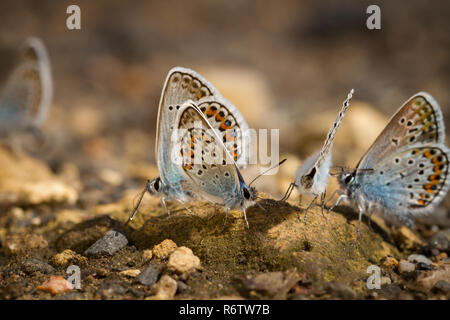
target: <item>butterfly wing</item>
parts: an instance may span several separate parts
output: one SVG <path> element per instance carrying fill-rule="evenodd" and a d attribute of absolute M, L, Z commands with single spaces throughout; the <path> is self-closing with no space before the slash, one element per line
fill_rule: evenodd
<path fill-rule="evenodd" d="M 223 143 L 235 162 L 236 162 L 239 168 L 245 167 L 248 162 L 248 146 L 249 140 L 247 134 L 248 130 L 248 126 L 240 113 L 234 105 L 224 99 L 217 99 L 208 97 L 198 102 L 198 106 L 200 110 L 206 117 L 208 121 L 222 140 Z"/>
<path fill-rule="evenodd" d="M 182 104 L 189 99 L 197 101 L 205 97 L 211 96 L 220 97 L 220 93 L 205 79 L 190 69 L 179 67 L 175 67 L 169 71 L 163 88 L 158 110 L 157 131 L 155 148 L 157 163 L 164 184 L 168 186 L 173 185 L 177 185 L 179 181 L 185 179 L 185 177 L 179 165 L 173 162 L 171 156 L 173 145 L 173 141 L 171 141 L 171 136 L 174 129 L 176 117 Z"/>
<path fill-rule="evenodd" d="M 430 212 L 440 203 L 448 191 L 449 187 L 448 181 L 449 175 L 450 150 L 444 145 L 438 144 L 434 146 L 418 144 L 401 148 L 385 158 L 374 166 L 374 170 L 358 173 L 357 179 L 360 184 L 365 198 L 377 203 L 392 216 L 404 221 L 410 217 Z"/>
<path fill-rule="evenodd" d="M 350 101 L 354 92 L 353 88 L 349 93 L 346 100 L 345 100 L 341 109 L 335 121 L 329 131 L 327 137 L 316 161 L 316 167 L 320 167 L 325 161 L 329 154 L 330 154 L 335 137 L 337 131 L 341 123 L 346 111 L 350 105 Z"/>
<path fill-rule="evenodd" d="M 178 126 L 180 141 L 179 147 L 183 170 L 196 186 L 195 192 L 205 199 L 212 202 L 231 207 L 238 198 L 242 178 L 234 161 L 224 144 L 221 138 L 208 121 L 200 108 L 193 101 L 188 101 L 181 108 L 177 122 Z"/>
<path fill-rule="evenodd" d="M 209 113 L 211 122 L 220 127 L 223 123 L 218 117 L 222 112 L 227 116 L 223 122 L 225 124 L 227 120 L 232 120 L 231 128 L 240 128 L 241 133 L 246 131 L 248 127 L 242 115 L 236 107 L 226 100 L 225 100 L 214 86 L 198 73 L 190 69 L 181 67 L 175 67 L 169 71 L 164 85 L 158 110 L 157 133 L 155 149 L 158 167 L 161 173 L 161 177 L 166 185 L 168 185 L 179 182 L 183 177 L 179 166 L 170 161 L 173 143 L 171 137 L 179 110 L 182 104 L 187 100 L 198 101 L 205 101 L 204 110 Z M 212 101 L 216 101 L 218 107 L 215 111 L 210 104 Z M 233 144 L 231 138 L 229 144 L 230 151 L 236 151 Z M 240 163 L 247 162 L 239 153 L 238 158 Z M 248 150 L 244 146 L 241 150 Z M 223 135 L 230 131 L 227 130 Z"/>
<path fill-rule="evenodd" d="M 50 64 L 47 52 L 43 43 L 37 38 L 28 38 L 24 44 L 20 58 L 16 66 L 9 77 L 0 97 L 0 122 L 2 127 L 22 128 L 29 127 L 39 127 L 45 118 L 52 100 L 53 89 Z"/>
<path fill-rule="evenodd" d="M 295 182 L 302 193 L 310 193 L 313 195 L 317 195 L 324 192 L 328 183 L 329 176 L 329 172 L 331 165 L 331 152 L 336 133 L 349 106 L 350 101 L 354 92 L 353 88 L 349 93 L 333 125 L 329 131 L 327 137 L 321 150 L 307 159 L 297 172 Z M 306 185 L 307 183 L 302 183 L 302 177 L 306 175 L 312 178 L 313 183 L 310 185 Z"/>
<path fill-rule="evenodd" d="M 420 143 L 437 143 L 444 144 L 445 136 L 445 129 L 442 112 L 438 103 L 429 93 L 421 92 L 416 94 L 406 101 L 402 107 L 396 112 L 387 125 L 360 161 L 357 167 L 359 169 L 369 169 L 397 150 L 405 146 Z"/>

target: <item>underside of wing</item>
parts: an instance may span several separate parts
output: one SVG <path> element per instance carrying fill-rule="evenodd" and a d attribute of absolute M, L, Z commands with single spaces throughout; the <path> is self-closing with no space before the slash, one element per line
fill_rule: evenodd
<path fill-rule="evenodd" d="M 243 117 L 234 105 L 224 99 L 206 98 L 199 101 L 198 107 L 205 116 L 220 138 L 235 162 L 236 162 L 239 168 L 242 168 L 246 166 L 248 162 L 248 150 L 249 138 L 247 134 L 248 126 Z"/>
<path fill-rule="evenodd" d="M 343 104 L 341 109 L 335 121 L 329 131 L 326 139 L 318 157 L 317 158 L 316 167 L 320 167 L 330 153 L 332 148 L 333 143 L 338 129 L 341 123 L 346 111 L 350 105 L 350 101 L 354 92 L 353 88 L 349 93 L 346 99 Z"/>
<path fill-rule="evenodd" d="M 225 147 L 220 136 L 215 131 L 207 120 L 200 109 L 192 102 L 187 102 L 181 108 L 178 120 L 178 132 L 180 144 L 179 148 L 183 169 L 187 175 L 194 183 L 197 187 L 194 191 L 207 200 L 217 203 L 224 204 L 227 200 L 232 198 L 239 192 L 240 184 L 239 176 L 234 161 Z"/>
<path fill-rule="evenodd" d="M 165 184 L 172 184 L 177 183 L 184 178 L 182 170 L 178 164 L 173 162 L 171 158 L 173 143 L 171 136 L 176 126 L 175 122 L 180 109 L 183 103 L 188 100 L 198 101 L 203 98 L 213 96 L 219 98 L 221 97 L 220 93 L 216 90 L 212 84 L 194 71 L 186 68 L 176 67 L 170 70 L 168 74 L 163 88 L 158 111 L 158 116 L 156 137 L 155 152 L 157 163 L 162 179 Z"/>
<path fill-rule="evenodd" d="M 212 97 L 221 98 L 220 94 L 214 86 L 200 75 L 194 71 L 187 68 L 179 67 L 174 67 L 168 73 L 162 92 L 159 105 L 158 114 L 156 146 L 156 154 L 158 154 L 159 140 L 164 140 L 168 142 L 179 110 L 182 104 L 188 100 L 197 101 L 206 97 Z"/>
<path fill-rule="evenodd" d="M 445 139 L 445 130 L 442 113 L 439 105 L 429 93 L 421 92 L 412 97 L 396 112 L 387 125 L 360 161 L 357 167 L 363 169 L 371 168 L 395 151 L 409 145 L 413 145 L 417 143 L 430 144 L 436 143 L 443 144 Z"/>
<path fill-rule="evenodd" d="M 361 183 L 365 193 L 381 204 L 385 208 L 394 213 L 403 212 L 407 212 L 413 215 L 418 215 L 429 212 L 439 204 L 447 193 L 449 188 L 448 179 L 450 154 L 448 148 L 443 145 L 430 146 L 421 144 L 415 144 L 401 149 L 375 166 L 373 171 L 361 174 Z"/>
<path fill-rule="evenodd" d="M 13 126 L 23 127 L 30 126 L 39 126 L 45 118 L 52 100 L 53 88 L 49 58 L 44 45 L 38 38 L 29 38 L 24 44 L 21 55 L 17 64 L 8 79 L 2 91 L 0 99 L 0 115 L 1 121 Z"/>

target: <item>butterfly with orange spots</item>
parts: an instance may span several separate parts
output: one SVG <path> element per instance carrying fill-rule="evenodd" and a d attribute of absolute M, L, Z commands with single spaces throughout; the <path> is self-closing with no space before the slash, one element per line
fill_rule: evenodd
<path fill-rule="evenodd" d="M 147 183 L 140 195 L 139 200 L 128 220 L 131 221 L 136 213 L 143 197 L 146 192 L 154 196 L 160 196 L 160 202 L 166 212 L 170 214 L 165 201 L 176 201 L 184 206 L 186 210 L 190 211 L 184 204 L 196 197 L 194 186 L 186 187 L 189 179 L 184 171 L 190 167 L 188 163 L 184 169 L 182 164 L 172 158 L 174 150 L 178 151 L 177 147 L 174 142 L 174 134 L 178 127 L 176 121 L 181 111 L 181 106 L 187 101 L 193 101 L 197 103 L 210 124 L 232 155 L 239 168 L 245 167 L 248 162 L 248 152 L 244 152 L 248 149 L 248 139 L 242 139 L 248 130 L 248 126 L 239 110 L 231 103 L 223 97 L 220 93 L 211 83 L 198 73 L 191 69 L 180 67 L 174 67 L 168 73 L 163 87 L 158 110 L 155 151 L 156 160 L 160 175 Z M 191 148 L 194 144 L 194 140 L 188 142 L 187 147 Z M 191 156 L 188 149 L 186 155 Z"/>
<path fill-rule="evenodd" d="M 339 177 L 339 182 L 343 192 L 336 202 L 347 200 L 359 210 L 359 222 L 363 213 L 369 214 L 378 213 L 385 219 L 394 224 L 404 224 L 408 226 L 414 226 L 414 217 L 431 213 L 440 203 L 447 193 L 449 188 L 449 169 L 450 153 L 449 149 L 445 144 L 445 129 L 442 112 L 438 103 L 429 93 L 421 92 L 412 97 L 396 112 L 387 125 L 360 161 L 355 170 L 342 172 Z"/>

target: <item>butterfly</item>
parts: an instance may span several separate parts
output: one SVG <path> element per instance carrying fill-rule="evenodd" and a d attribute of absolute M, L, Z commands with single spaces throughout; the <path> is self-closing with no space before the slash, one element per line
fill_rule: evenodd
<path fill-rule="evenodd" d="M 359 210 L 358 234 L 359 236 L 361 219 L 363 213 L 369 214 L 376 213 L 392 224 L 403 224 L 414 228 L 414 217 L 429 213 L 437 207 L 447 193 L 449 188 L 448 175 L 450 152 L 445 143 L 445 130 L 442 112 L 438 103 L 429 93 L 420 92 L 408 99 L 393 116 L 387 125 L 359 162 L 355 170 L 342 170 L 338 177 L 340 187 L 343 192 L 338 198 L 333 208 L 342 200 L 346 200 Z"/>
<path fill-rule="evenodd" d="M 305 210 L 304 216 L 304 220 L 306 224 L 306 214 L 311 206 L 319 196 L 321 196 L 322 210 L 322 215 L 324 206 L 327 186 L 332 162 L 332 156 L 331 152 L 336 133 L 340 125 L 352 98 L 354 92 L 353 88 L 349 93 L 333 125 L 329 131 L 327 137 L 321 150 L 317 152 L 306 160 L 304 164 L 299 168 L 296 174 L 295 181 L 291 183 L 285 195 L 282 200 L 286 200 L 290 195 L 294 187 L 297 187 L 300 193 L 309 195 L 313 197 L 313 199 Z"/>
<path fill-rule="evenodd" d="M 219 132 L 213 127 L 202 109 L 202 103 L 197 104 L 192 101 L 187 101 L 182 106 L 176 120 L 179 139 L 179 155 L 182 160 L 182 168 L 189 179 L 186 189 L 195 190 L 196 194 L 205 200 L 225 207 L 227 211 L 234 209 L 241 209 L 248 229 L 249 226 L 246 213 L 247 208 L 257 203 L 257 191 L 251 185 L 257 178 L 247 185 L 244 180 L 235 161 L 237 156 L 230 152 L 226 145 L 226 136 L 220 136 Z M 184 181 L 180 184 L 184 187 Z M 232 133 L 229 137 L 233 137 Z"/>
<path fill-rule="evenodd" d="M 21 130 L 29 130 L 35 133 L 39 128 L 46 117 L 52 100 L 53 88 L 50 63 L 47 51 L 41 40 L 33 37 L 26 40 L 23 45 L 21 54 L 16 65 L 10 74 L 0 94 L 0 130 L 5 133 L 14 132 Z"/>
<path fill-rule="evenodd" d="M 208 121 L 222 139 L 227 141 L 226 146 L 240 167 L 245 167 L 248 156 L 244 151 L 248 149 L 246 143 L 243 138 L 244 134 L 248 130 L 248 126 L 239 110 L 221 95 L 217 89 L 201 75 L 191 69 L 180 67 L 175 67 L 170 70 L 166 78 L 159 104 L 156 136 L 155 153 L 160 176 L 147 182 L 128 221 L 131 221 L 136 213 L 144 194 L 148 192 L 154 196 L 161 196 L 160 201 L 166 212 L 170 213 L 166 204 L 166 200 L 174 200 L 183 205 L 185 209 L 192 213 L 184 204 L 196 197 L 195 193 L 186 186 L 188 179 L 180 163 L 173 161 L 172 155 L 176 138 L 173 138 L 173 133 L 176 128 L 176 120 L 182 106 L 187 100 L 196 101 Z M 181 182 L 185 183 L 185 188 L 181 188 Z"/>

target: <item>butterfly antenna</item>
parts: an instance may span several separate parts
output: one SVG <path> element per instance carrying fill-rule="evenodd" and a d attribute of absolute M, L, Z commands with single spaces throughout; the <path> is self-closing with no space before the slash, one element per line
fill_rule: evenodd
<path fill-rule="evenodd" d="M 290 196 L 295 186 L 296 188 L 297 186 L 293 181 L 289 186 L 285 194 L 279 201 L 283 201 L 287 200 Z"/>
<path fill-rule="evenodd" d="M 259 178 L 264 175 L 269 171 L 273 169 L 278 167 L 286 161 L 288 159 L 284 159 L 277 164 L 269 168 L 255 177 L 250 183 L 249 185 L 250 187 L 253 183 L 255 181 Z"/>
<path fill-rule="evenodd" d="M 129 218 L 125 224 L 126 227 L 134 218 L 134 217 L 138 211 L 140 205 L 144 195 L 145 195 L 145 193 L 148 189 L 148 187 L 147 186 L 150 181 L 148 179 L 147 182 L 142 192 L 140 193 L 139 198 L 139 199 L 132 212 Z"/>

